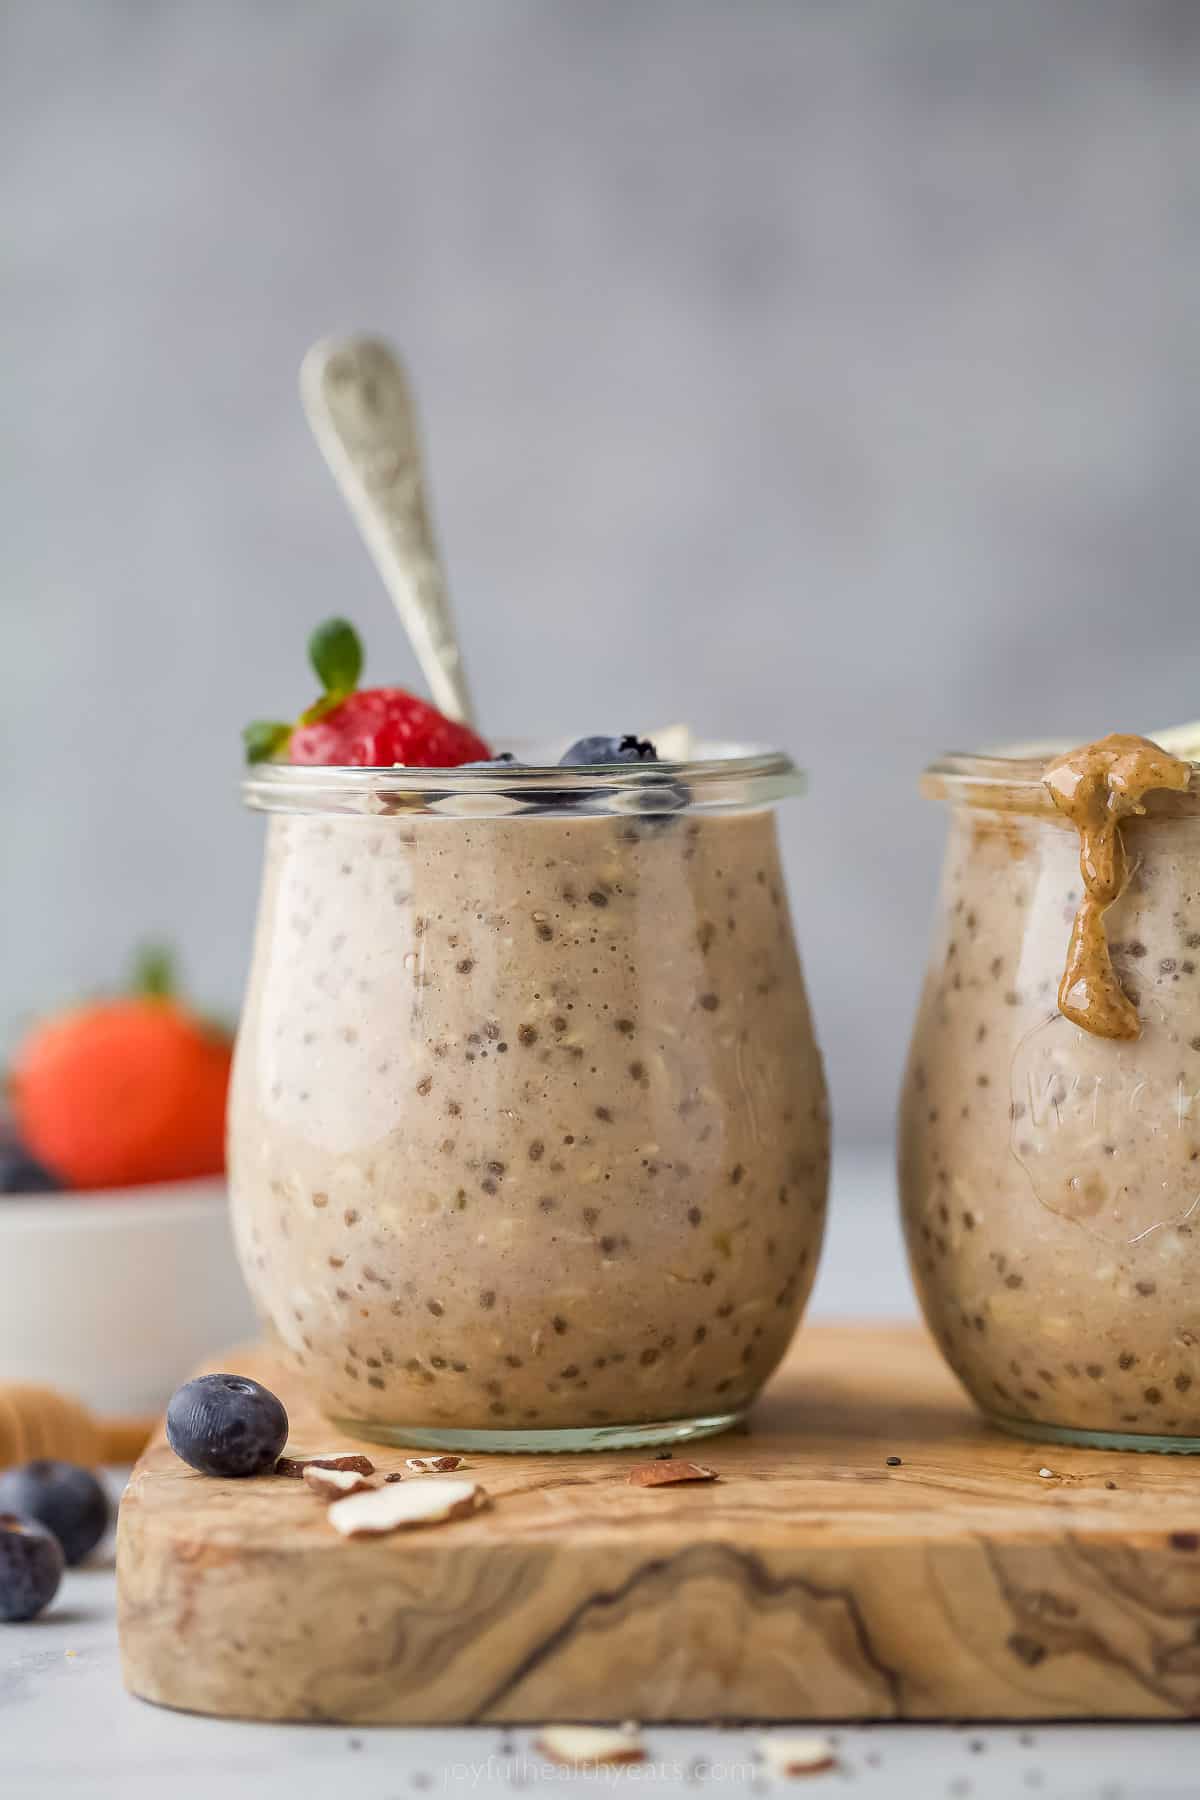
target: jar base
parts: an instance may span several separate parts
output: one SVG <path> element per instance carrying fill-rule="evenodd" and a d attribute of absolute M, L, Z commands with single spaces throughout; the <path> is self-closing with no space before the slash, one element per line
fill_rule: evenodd
<path fill-rule="evenodd" d="M 529 1454 L 639 1449 L 684 1443 L 716 1435 L 734 1427 L 745 1415 L 739 1411 L 631 1425 L 608 1424 L 576 1428 L 543 1429 L 521 1428 L 504 1429 L 435 1428 L 333 1417 L 330 1422 L 348 1436 L 398 1448 L 451 1452 L 506 1453 Z"/>
<path fill-rule="evenodd" d="M 988 1421 L 1012 1435 L 1036 1442 L 1065 1444 L 1076 1448 L 1188 1455 L 1200 1455 L 1200 1437 L 1135 1433 L 1065 1427 L 1012 1418 L 986 1409 L 983 1415 Z"/>

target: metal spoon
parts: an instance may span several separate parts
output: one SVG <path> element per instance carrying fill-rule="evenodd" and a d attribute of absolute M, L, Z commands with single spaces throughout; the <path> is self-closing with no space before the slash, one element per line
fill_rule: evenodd
<path fill-rule="evenodd" d="M 311 428 L 369 549 L 403 623 L 436 705 L 447 715 L 469 725 L 475 720 L 427 503 L 415 408 L 405 371 L 390 347 L 378 339 L 357 336 L 317 343 L 304 357 L 300 381 L 303 402 Z"/>

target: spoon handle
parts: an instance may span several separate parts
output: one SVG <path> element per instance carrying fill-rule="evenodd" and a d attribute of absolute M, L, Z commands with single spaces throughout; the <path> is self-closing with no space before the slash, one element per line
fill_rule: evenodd
<path fill-rule="evenodd" d="M 301 371 L 301 395 L 312 430 L 361 532 L 406 629 L 436 705 L 450 717 L 470 725 L 475 719 L 427 504 L 415 408 L 404 369 L 389 347 L 379 339 L 357 337 L 319 342 L 306 354 Z"/>

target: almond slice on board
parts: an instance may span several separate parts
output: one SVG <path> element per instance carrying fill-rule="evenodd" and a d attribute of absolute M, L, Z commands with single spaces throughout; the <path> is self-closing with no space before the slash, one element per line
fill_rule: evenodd
<path fill-rule="evenodd" d="M 329 1521 L 341 1534 L 349 1537 L 376 1535 L 434 1524 L 468 1515 L 489 1504 L 486 1492 L 476 1481 L 444 1477 L 432 1477 L 421 1481 L 404 1481 L 367 1492 L 355 1494 L 334 1503 L 327 1514 Z"/>
<path fill-rule="evenodd" d="M 719 1479 L 717 1471 L 705 1465 L 672 1460 L 663 1460 L 634 1466 L 627 1477 L 630 1484 L 642 1487 L 654 1487 L 689 1482 L 705 1482 Z"/>
<path fill-rule="evenodd" d="M 405 1468 L 412 1473 L 448 1473 L 458 1469 L 462 1463 L 462 1456 L 450 1454 L 441 1454 L 422 1457 L 410 1457 L 405 1459 Z"/>
<path fill-rule="evenodd" d="M 280 1457 L 275 1468 L 275 1474 L 298 1479 L 303 1477 L 305 1470 L 310 1467 L 326 1469 L 355 1471 L 365 1476 L 375 1474 L 375 1466 L 367 1456 L 360 1454 L 331 1454 L 298 1457 L 285 1455 Z"/>
<path fill-rule="evenodd" d="M 760 1739 L 760 1748 L 765 1766 L 771 1774 L 781 1777 L 797 1777 L 821 1772 L 833 1768 L 837 1761 L 832 1745 L 825 1739 L 808 1736 L 770 1736 Z"/>
<path fill-rule="evenodd" d="M 325 1467 L 315 1464 L 308 1464 L 303 1470 L 302 1477 L 305 1484 L 319 1496 L 335 1501 L 356 1493 L 376 1490 L 378 1483 L 374 1477 L 364 1475 L 356 1470 Z"/>
<path fill-rule="evenodd" d="M 552 1762 L 565 1766 L 607 1765 L 636 1763 L 645 1760 L 645 1751 L 636 1730 L 588 1726 L 555 1725 L 542 1728 L 534 1745 Z"/>

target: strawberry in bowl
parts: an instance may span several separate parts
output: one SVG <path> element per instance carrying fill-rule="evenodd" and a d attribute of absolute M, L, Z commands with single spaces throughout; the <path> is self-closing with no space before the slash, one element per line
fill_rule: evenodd
<path fill-rule="evenodd" d="M 8 1117 L 0 1122 L 0 1379 L 59 1387 L 100 1411 L 140 1413 L 159 1410 L 175 1386 L 200 1360 L 253 1331 L 253 1313 L 233 1255 L 224 1172 L 224 1120 L 231 1059 L 230 1033 L 201 1015 L 177 992 L 165 955 L 148 951 L 129 990 L 55 1012 L 33 1025 L 16 1049 L 7 1075 Z"/>
<path fill-rule="evenodd" d="M 229 1032 L 196 1014 L 175 991 L 169 960 L 160 950 L 150 950 L 141 957 L 129 992 L 79 1005 L 39 1021 L 19 1045 L 9 1071 L 9 1097 L 16 1139 L 6 1149 L 11 1162 L 26 1161 L 26 1177 L 14 1166 L 8 1190 L 29 1192 L 53 1185 L 72 1190 L 113 1189 L 221 1175 L 224 1165 L 224 1116 L 232 1053 Z M 29 1180 L 39 1172 L 50 1181 Z"/>

